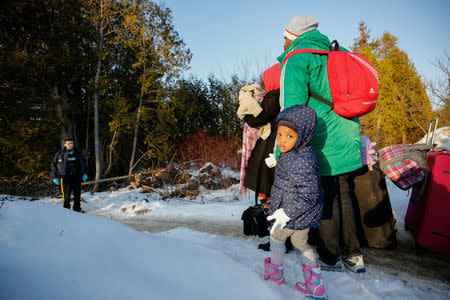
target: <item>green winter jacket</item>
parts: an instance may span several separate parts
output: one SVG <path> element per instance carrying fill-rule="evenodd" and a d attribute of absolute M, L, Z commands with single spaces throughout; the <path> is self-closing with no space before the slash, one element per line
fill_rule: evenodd
<path fill-rule="evenodd" d="M 290 57 L 282 68 L 280 83 L 280 105 L 282 110 L 297 104 L 306 105 L 314 109 L 317 114 L 317 125 L 311 144 L 317 155 L 321 176 L 332 176 L 350 172 L 362 167 L 360 131 L 358 118 L 349 119 L 340 116 L 330 109 L 332 108 L 309 96 L 309 91 L 331 101 L 331 95 L 328 81 L 327 68 L 327 56 L 308 53 L 299 53 Z M 330 50 L 330 40 L 316 29 L 303 34 L 293 41 L 290 46 L 278 59 L 282 64 L 285 57 L 290 51 L 298 49 L 311 49 Z"/>

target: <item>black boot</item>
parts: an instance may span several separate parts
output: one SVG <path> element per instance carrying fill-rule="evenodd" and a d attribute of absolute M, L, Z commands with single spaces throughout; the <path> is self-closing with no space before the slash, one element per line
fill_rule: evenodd
<path fill-rule="evenodd" d="M 285 243 L 286 251 L 285 253 L 287 253 L 293 250 L 293 246 L 290 237 L 287 238 Z M 263 243 L 258 245 L 258 249 L 261 249 L 265 251 L 270 251 L 270 242 L 266 242 L 268 243 Z"/>
<path fill-rule="evenodd" d="M 258 249 L 261 249 L 265 251 L 270 251 L 270 242 L 266 242 L 268 243 L 263 243 L 258 245 Z"/>
<path fill-rule="evenodd" d="M 291 241 L 291 239 L 292 238 L 288 237 L 285 242 L 286 252 L 287 253 L 293 250 L 293 245 Z"/>

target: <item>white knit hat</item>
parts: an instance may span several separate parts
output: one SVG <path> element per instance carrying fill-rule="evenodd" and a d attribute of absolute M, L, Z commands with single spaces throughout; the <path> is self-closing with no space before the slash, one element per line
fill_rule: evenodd
<path fill-rule="evenodd" d="M 300 14 L 293 18 L 289 23 L 286 28 L 284 32 L 284 36 L 288 39 L 290 40 L 294 40 L 302 34 L 308 31 L 316 29 L 318 26 L 318 20 L 311 16 L 310 15 Z"/>

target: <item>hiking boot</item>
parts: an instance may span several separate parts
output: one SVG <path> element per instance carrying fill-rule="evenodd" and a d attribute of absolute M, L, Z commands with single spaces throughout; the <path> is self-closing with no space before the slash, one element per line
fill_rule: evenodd
<path fill-rule="evenodd" d="M 271 259 L 272 258 L 268 257 L 264 260 L 265 272 L 264 279 L 273 281 L 281 285 L 286 283 L 285 282 L 284 277 L 284 273 L 282 269 L 282 265 L 277 265 L 271 264 Z"/>
<path fill-rule="evenodd" d="M 364 266 L 364 262 L 363 257 L 362 255 L 357 255 L 355 256 L 347 257 L 343 256 L 342 259 L 342 261 L 346 269 L 353 272 L 358 273 L 362 273 L 366 272 L 366 270 Z"/>
<path fill-rule="evenodd" d="M 81 213 L 85 213 L 85 211 L 80 208 L 73 208 L 73 211 Z"/>
<path fill-rule="evenodd" d="M 262 243 L 258 245 L 258 249 L 261 249 L 265 251 L 270 251 L 270 242 L 266 242 L 268 243 Z"/>
<path fill-rule="evenodd" d="M 319 256 L 319 258 L 317 260 L 321 270 L 326 271 L 344 272 L 345 271 L 343 266 L 340 260 L 337 261 L 334 265 L 330 265 L 322 261 Z"/>
<path fill-rule="evenodd" d="M 296 289 L 306 296 L 315 299 L 327 299 L 327 297 L 323 282 L 323 278 L 321 272 L 321 270 L 319 266 L 314 267 L 302 264 L 302 269 L 304 276 L 304 283 L 298 282 L 295 284 Z"/>

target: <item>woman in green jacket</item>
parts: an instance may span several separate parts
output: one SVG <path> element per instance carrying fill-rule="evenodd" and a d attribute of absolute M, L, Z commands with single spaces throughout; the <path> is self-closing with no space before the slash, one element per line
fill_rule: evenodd
<path fill-rule="evenodd" d="M 327 73 L 327 56 L 309 53 L 299 53 L 292 56 L 283 64 L 285 56 L 290 52 L 297 49 L 310 49 L 329 50 L 331 45 L 329 39 L 317 30 L 318 22 L 314 17 L 307 15 L 298 15 L 291 20 L 284 32 L 285 39 L 284 52 L 278 59 L 282 64 L 280 84 L 280 102 L 281 110 L 297 104 L 306 105 L 314 109 L 317 114 L 317 126 L 311 145 L 315 151 L 319 162 L 321 181 L 325 195 L 325 200 L 322 221 L 319 229 L 320 237 L 316 247 L 323 270 L 343 271 L 341 260 L 346 268 L 355 272 L 365 272 L 364 264 L 357 236 L 352 202 L 355 198 L 353 188 L 353 171 L 362 167 L 360 132 L 359 122 L 358 118 L 349 119 L 338 115 L 327 105 L 311 97 L 311 93 L 319 95 L 332 102 Z"/>

